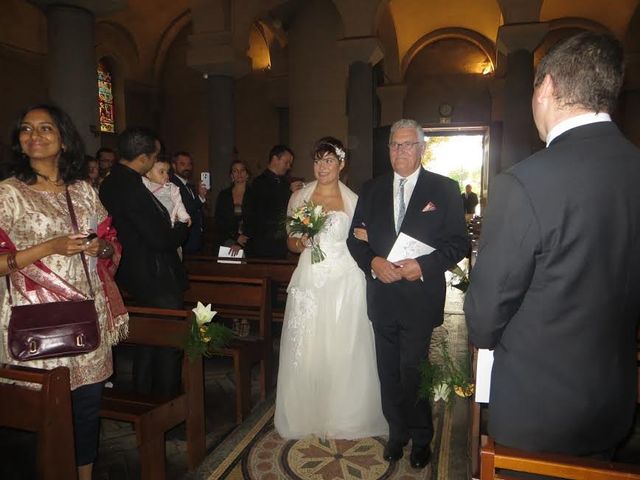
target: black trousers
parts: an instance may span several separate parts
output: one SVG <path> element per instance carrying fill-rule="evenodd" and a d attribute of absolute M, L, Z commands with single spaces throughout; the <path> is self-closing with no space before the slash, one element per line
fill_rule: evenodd
<path fill-rule="evenodd" d="M 183 354 L 182 350 L 169 347 L 141 346 L 135 346 L 133 365 L 133 380 L 135 389 L 138 393 L 168 396 L 173 396 L 179 393 L 181 388 L 181 370 Z M 141 306 L 172 309 L 183 309 L 183 294 L 174 295 L 164 295 L 152 298 L 139 299 Z"/>
<path fill-rule="evenodd" d="M 100 422 L 99 413 L 103 388 L 103 383 L 90 384 L 79 387 L 71 392 L 72 410 L 76 464 L 79 466 L 90 464 L 94 462 L 97 456 L 99 438 Z"/>
<path fill-rule="evenodd" d="M 420 383 L 420 364 L 427 358 L 432 330 L 421 325 L 420 328 L 411 328 L 401 316 L 397 318 L 387 317 L 377 318 L 373 321 L 376 349 L 378 372 L 380 381 L 383 413 L 389 425 L 389 442 L 406 443 L 410 438 L 415 446 L 425 447 L 429 445 L 433 436 L 432 414 L 430 403 L 427 399 L 418 399 L 418 391 Z"/>

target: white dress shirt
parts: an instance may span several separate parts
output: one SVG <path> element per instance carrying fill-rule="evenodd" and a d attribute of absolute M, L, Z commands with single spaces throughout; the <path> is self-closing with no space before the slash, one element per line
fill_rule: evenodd
<path fill-rule="evenodd" d="M 593 123 L 611 121 L 610 115 L 602 112 L 598 113 L 590 112 L 585 114 L 581 114 L 562 121 L 553 127 L 548 134 L 546 140 L 546 146 L 548 147 L 551 142 L 560 135 L 571 129 Z"/>

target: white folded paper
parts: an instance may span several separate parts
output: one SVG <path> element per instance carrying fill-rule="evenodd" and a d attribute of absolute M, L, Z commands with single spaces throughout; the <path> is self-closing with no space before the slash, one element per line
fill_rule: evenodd
<path fill-rule="evenodd" d="M 243 258 L 245 257 L 243 249 L 239 250 L 238 254 L 234 256 L 231 253 L 231 249 L 228 247 L 220 246 L 218 254 L 219 260 L 218 258 L 218 263 L 240 263 Z"/>
<path fill-rule="evenodd" d="M 484 349 L 479 349 L 478 352 L 476 370 L 475 398 L 475 402 L 482 403 L 489 403 L 490 395 L 491 374 L 494 358 L 492 350 Z"/>
<path fill-rule="evenodd" d="M 429 245 L 422 242 L 402 232 L 401 232 L 395 242 L 387 258 L 388 261 L 393 262 L 399 261 L 405 259 L 414 259 L 420 256 L 432 253 L 435 249 Z"/>

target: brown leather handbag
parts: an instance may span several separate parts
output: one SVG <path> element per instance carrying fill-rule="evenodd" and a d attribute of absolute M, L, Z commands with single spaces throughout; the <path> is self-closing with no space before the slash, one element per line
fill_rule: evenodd
<path fill-rule="evenodd" d="M 13 306 L 8 274 L 6 277 L 11 314 L 8 330 L 9 352 L 14 359 L 21 361 L 58 357 L 71 356 L 90 352 L 98 348 L 100 341 L 100 333 L 96 308 L 93 299 L 77 301 L 66 301 Z M 74 231 L 78 233 L 78 226 L 70 195 L 67 188 L 66 197 Z M 84 253 L 80 253 L 84 269 L 89 284 L 91 297 L 95 297 Z"/>

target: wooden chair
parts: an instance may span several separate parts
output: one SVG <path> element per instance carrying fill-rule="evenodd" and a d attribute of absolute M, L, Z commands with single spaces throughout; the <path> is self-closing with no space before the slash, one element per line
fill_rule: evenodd
<path fill-rule="evenodd" d="M 38 478 L 42 480 L 68 480 L 77 478 L 77 469 L 75 463 L 74 438 L 72 421 L 69 370 L 63 367 L 47 370 L 5 365 L 0 365 L 0 378 L 16 381 L 27 382 L 39 385 L 38 389 L 18 384 L 0 383 L 0 425 L 30 431 L 37 433 L 37 466 Z"/>
<path fill-rule="evenodd" d="M 496 479 L 507 480 L 513 478 L 496 473 L 496 469 L 503 469 L 555 477 L 563 479 L 580 480 L 640 480 L 640 465 L 632 465 L 609 462 L 587 458 L 553 454 L 532 453 L 498 445 L 490 437 L 485 437 L 484 443 L 481 449 L 481 467 L 480 480 L 489 480 Z"/>
<path fill-rule="evenodd" d="M 271 295 L 269 278 L 248 278 L 231 276 L 193 275 L 189 276 L 190 287 L 185 294 L 185 303 L 194 304 L 199 301 L 205 304 L 211 303 L 214 310 L 218 311 L 218 315 L 228 318 L 245 318 L 258 322 L 258 337 L 236 338 L 225 348 L 221 350 L 221 354 L 232 357 L 234 365 L 234 374 L 236 386 L 236 421 L 240 424 L 250 411 L 251 377 L 251 366 L 256 363 L 260 363 L 260 396 L 263 401 L 272 385 L 273 348 L 271 330 Z"/>
<path fill-rule="evenodd" d="M 101 412 L 102 417 L 134 424 L 141 468 L 141 479 L 146 480 L 165 480 L 165 432 L 185 421 L 188 459 L 188 467 L 193 470 L 201 463 L 205 453 L 205 436 L 203 374 L 202 360 L 191 361 L 185 356 L 182 366 L 182 392 L 174 397 L 161 397 L 144 395 L 115 389 L 104 389 Z M 128 306 L 130 318 L 129 325 L 129 335 L 125 343 L 129 344 L 183 348 L 190 324 L 186 319 L 191 315 L 190 311 L 160 309 Z"/>

